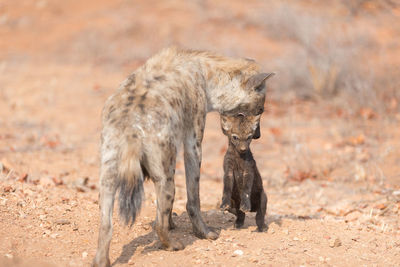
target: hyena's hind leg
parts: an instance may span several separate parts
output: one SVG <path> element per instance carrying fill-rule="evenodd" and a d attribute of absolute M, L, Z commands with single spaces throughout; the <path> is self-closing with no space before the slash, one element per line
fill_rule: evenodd
<path fill-rule="evenodd" d="M 172 221 L 172 211 L 175 194 L 175 188 L 174 177 L 176 158 L 176 147 L 170 144 L 170 148 L 166 150 L 162 150 L 156 147 L 152 148 L 146 157 L 146 167 L 152 180 L 154 181 L 157 198 L 157 208 L 155 228 L 162 244 L 168 250 L 180 250 L 184 248 L 183 244 L 176 240 L 172 240 L 169 235 L 169 229 L 176 227 Z"/>
<path fill-rule="evenodd" d="M 116 190 L 117 172 L 115 168 L 108 166 L 102 166 L 100 176 L 100 184 L 99 203 L 101 216 L 100 221 L 100 227 L 98 239 L 98 246 L 95 258 L 94 258 L 92 266 L 95 267 L 110 267 L 109 253 L 109 249 L 112 236 L 112 216 L 113 212 L 114 200 Z"/>

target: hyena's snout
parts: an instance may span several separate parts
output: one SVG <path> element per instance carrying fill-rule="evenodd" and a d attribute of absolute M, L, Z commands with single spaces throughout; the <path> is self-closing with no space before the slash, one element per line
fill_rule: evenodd
<path fill-rule="evenodd" d="M 238 145 L 238 149 L 240 153 L 245 153 L 249 148 L 248 144 L 246 142 L 242 142 Z"/>

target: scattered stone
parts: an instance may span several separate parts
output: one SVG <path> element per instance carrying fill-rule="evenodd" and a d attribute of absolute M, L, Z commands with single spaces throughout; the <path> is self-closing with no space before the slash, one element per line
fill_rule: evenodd
<path fill-rule="evenodd" d="M 238 249 L 239 250 L 235 250 L 232 256 L 234 257 L 237 256 L 242 256 L 244 254 L 243 251 Z"/>
<path fill-rule="evenodd" d="M 60 225 L 68 225 L 72 223 L 68 220 L 66 219 L 58 219 L 60 220 L 56 220 L 55 223 L 55 224 Z"/>
<path fill-rule="evenodd" d="M 8 254 L 8 253 L 4 255 L 5 257 L 9 259 L 13 259 L 13 255 L 12 254 Z"/>
<path fill-rule="evenodd" d="M 346 215 L 345 220 L 347 222 L 351 222 L 359 219 L 362 215 L 362 213 L 361 212 L 356 210 L 356 211 L 350 213 Z"/>
<path fill-rule="evenodd" d="M 283 234 L 284 232 L 287 236 L 289 233 L 288 229 L 284 229 L 283 232 Z"/>
<path fill-rule="evenodd" d="M 337 247 L 341 246 L 341 240 L 338 238 L 334 238 L 336 239 L 332 239 L 329 241 L 329 245 L 332 249 L 333 247 Z"/>
<path fill-rule="evenodd" d="M 57 186 L 63 185 L 63 180 L 60 178 L 54 177 L 50 178 L 52 179 L 53 183 Z"/>
<path fill-rule="evenodd" d="M 26 173 L 24 173 L 20 175 L 18 179 L 19 182 L 26 182 L 28 177 L 28 174 Z"/>
<path fill-rule="evenodd" d="M 299 238 L 298 237 L 294 237 L 293 240 L 295 241 L 299 241 Z"/>
<path fill-rule="evenodd" d="M 88 254 L 85 250 L 82 254 L 82 258 L 84 259 L 87 258 Z"/>
<path fill-rule="evenodd" d="M 12 186 L 8 185 L 6 186 L 5 187 L 4 185 L 3 190 L 5 193 L 14 192 L 15 190 Z"/>
<path fill-rule="evenodd" d="M 52 233 L 54 234 L 50 234 L 50 237 L 54 239 L 58 237 L 60 235 L 57 233 Z"/>
<path fill-rule="evenodd" d="M 7 159 L 3 158 L 2 157 L 0 164 L 0 171 L 5 172 L 3 173 L 7 173 L 9 172 L 13 169 L 15 168 L 13 166 Z"/>

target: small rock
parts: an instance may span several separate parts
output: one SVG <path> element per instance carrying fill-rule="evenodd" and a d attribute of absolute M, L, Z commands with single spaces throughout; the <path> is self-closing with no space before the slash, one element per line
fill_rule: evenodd
<path fill-rule="evenodd" d="M 274 235 L 275 231 L 274 229 L 270 229 L 269 231 L 272 235 L 273 233 Z"/>
<path fill-rule="evenodd" d="M 341 246 L 341 240 L 338 238 L 334 238 L 336 239 L 331 239 L 329 242 L 329 246 L 333 248 L 333 247 L 337 247 Z"/>
<path fill-rule="evenodd" d="M 11 254 L 5 254 L 4 256 L 9 259 L 13 259 L 13 255 Z"/>
<path fill-rule="evenodd" d="M 355 221 L 361 217 L 362 215 L 362 213 L 358 211 L 353 211 L 355 212 L 352 212 L 346 215 L 345 220 L 347 222 Z"/>
<path fill-rule="evenodd" d="M 234 258 L 236 256 L 242 256 L 244 254 L 243 251 L 238 249 L 239 250 L 235 250 L 233 254 Z"/>
<path fill-rule="evenodd" d="M 60 235 L 56 233 L 52 233 L 54 234 L 50 234 L 50 237 L 54 239 L 58 237 Z"/>
<path fill-rule="evenodd" d="M 19 182 L 26 182 L 28 177 L 28 174 L 26 173 L 24 173 L 20 175 L 18 179 Z"/>
<path fill-rule="evenodd" d="M 56 186 L 63 185 L 63 180 L 61 178 L 55 177 L 53 177 L 51 178 L 53 182 Z"/>
<path fill-rule="evenodd" d="M 71 223 L 69 220 L 63 219 L 58 219 L 60 220 L 56 220 L 55 223 L 55 224 L 60 225 L 67 225 Z"/>
<path fill-rule="evenodd" d="M 10 192 L 14 192 L 15 190 L 12 186 L 8 185 L 3 187 L 3 191 L 6 193 Z"/>
<path fill-rule="evenodd" d="M 299 238 L 298 237 L 294 237 L 293 240 L 295 241 L 299 241 Z"/>
<path fill-rule="evenodd" d="M 283 231 L 287 236 L 289 233 L 288 229 L 284 229 Z"/>
<path fill-rule="evenodd" d="M 84 259 L 87 258 L 88 254 L 85 250 L 82 254 L 82 258 Z"/>

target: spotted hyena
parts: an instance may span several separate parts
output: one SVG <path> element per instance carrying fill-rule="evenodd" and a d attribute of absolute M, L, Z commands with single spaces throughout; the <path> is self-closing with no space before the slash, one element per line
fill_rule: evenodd
<path fill-rule="evenodd" d="M 251 116 L 245 116 L 241 115 L 235 116 L 227 116 L 221 115 L 221 127 L 224 134 L 228 136 L 229 144 L 227 151 L 224 158 L 224 187 L 221 208 L 229 211 L 236 215 L 235 227 L 239 228 L 243 225 L 245 217 L 245 212 L 251 211 L 256 213 L 256 223 L 259 231 L 263 230 L 265 226 L 264 220 L 266 212 L 267 202 L 267 197 L 264 191 L 261 177 L 250 149 L 250 144 L 252 140 L 260 137 L 259 124 L 261 115 Z"/>
<path fill-rule="evenodd" d="M 161 242 L 167 250 L 181 250 L 184 246 L 179 241 L 170 239 L 169 229 L 175 228 L 171 216 L 175 192 L 174 178 L 177 150 L 183 142 L 187 193 L 187 203 L 186 208 L 192 223 L 195 235 L 201 238 L 216 239 L 218 235 L 206 226 L 200 214 L 199 183 L 201 159 L 201 145 L 207 112 L 216 111 L 222 114 L 235 114 L 239 113 L 256 114 L 262 113 L 265 99 L 265 80 L 271 77 L 272 73 L 261 73 L 258 66 L 254 61 L 243 59 L 233 59 L 202 51 L 181 50 L 176 48 L 167 48 L 151 58 L 126 79 L 115 93 L 106 101 L 102 115 L 102 134 L 100 180 L 100 203 L 101 217 L 97 252 L 93 262 L 93 266 L 109 266 L 109 248 L 112 235 L 112 215 L 115 192 L 119 191 L 119 213 L 126 224 L 133 224 L 142 204 L 144 178 L 154 181 L 157 197 L 157 207 L 155 228 Z"/>

